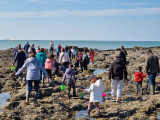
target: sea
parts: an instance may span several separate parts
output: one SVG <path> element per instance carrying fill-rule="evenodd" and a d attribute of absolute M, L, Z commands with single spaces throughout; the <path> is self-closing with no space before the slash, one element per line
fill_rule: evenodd
<path fill-rule="evenodd" d="M 106 50 L 120 48 L 122 44 L 126 48 L 133 48 L 134 46 L 145 47 L 151 47 L 160 46 L 160 41 L 106 41 L 96 40 L 98 41 L 87 40 L 83 41 L 85 40 L 52 40 L 54 44 L 54 48 L 57 48 L 59 43 L 63 47 L 67 46 L 65 45 L 72 46 L 77 46 L 81 48 L 84 47 L 92 48 L 93 49 Z M 13 48 L 17 46 L 19 44 L 23 45 L 21 46 L 23 47 L 28 41 L 30 45 L 31 44 L 34 43 L 36 47 L 38 44 L 40 47 L 41 48 L 49 48 L 50 40 L 0 40 L 0 50 L 4 50 L 9 48 Z"/>

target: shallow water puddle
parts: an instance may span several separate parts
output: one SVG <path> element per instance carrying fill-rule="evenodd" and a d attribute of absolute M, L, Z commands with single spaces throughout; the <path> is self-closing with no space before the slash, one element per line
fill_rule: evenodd
<path fill-rule="evenodd" d="M 8 103 L 7 100 L 8 99 L 10 98 L 10 93 L 8 92 L 3 92 L 5 93 L 0 93 L 0 107 L 1 107 L 7 104 Z M 0 112 L 2 112 L 1 109 Z"/>
<path fill-rule="evenodd" d="M 157 119 L 160 120 L 160 111 L 157 115 Z"/>
<path fill-rule="evenodd" d="M 87 110 L 82 110 L 80 111 L 76 111 L 75 120 L 79 120 L 79 118 L 82 119 L 86 118 L 88 120 L 88 119 L 91 120 L 95 120 L 95 119 L 90 117 L 86 117 L 85 115 L 87 112 Z"/>
<path fill-rule="evenodd" d="M 127 97 L 131 97 L 133 95 L 127 94 L 126 95 Z"/>
<path fill-rule="evenodd" d="M 96 68 L 93 74 L 96 75 L 97 75 L 104 72 L 109 72 L 105 69 L 102 69 Z"/>

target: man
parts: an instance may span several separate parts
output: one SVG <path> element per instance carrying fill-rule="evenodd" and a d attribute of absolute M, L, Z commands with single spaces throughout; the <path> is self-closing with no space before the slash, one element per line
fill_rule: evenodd
<path fill-rule="evenodd" d="M 21 47 L 21 44 L 17 44 L 19 45 L 17 46 L 13 49 L 14 55 L 14 59 L 18 51 L 18 48 Z"/>
<path fill-rule="evenodd" d="M 124 46 L 122 44 L 121 49 L 119 53 L 119 57 L 122 62 L 126 65 L 126 56 L 128 55 L 125 49 L 124 50 Z"/>
<path fill-rule="evenodd" d="M 50 42 L 50 54 L 53 54 L 54 46 L 53 42 L 51 40 Z"/>
<path fill-rule="evenodd" d="M 90 53 L 89 54 L 91 61 L 92 65 L 94 61 L 94 55 L 95 55 L 94 51 L 90 48 Z"/>
<path fill-rule="evenodd" d="M 26 54 L 22 51 L 20 45 L 18 48 L 18 51 L 15 57 L 12 65 L 14 66 L 14 65 L 17 60 L 17 66 L 16 64 L 15 72 L 17 72 L 19 68 L 20 69 L 22 67 L 26 59 Z M 19 76 L 20 82 L 22 82 L 23 74 L 20 74 Z"/>
<path fill-rule="evenodd" d="M 34 44 L 32 44 L 32 46 L 28 49 L 28 53 L 32 53 L 36 54 L 36 49 L 34 48 Z"/>
<path fill-rule="evenodd" d="M 26 52 L 26 54 L 28 54 L 28 50 L 30 46 L 29 43 L 30 42 L 27 42 L 24 47 L 24 49 Z"/>
<path fill-rule="evenodd" d="M 86 51 L 83 51 L 83 54 L 81 58 L 82 60 L 81 59 L 83 67 L 83 72 L 87 74 L 87 70 L 88 70 L 87 66 L 89 63 L 89 59 L 87 53 L 86 55 Z"/>
<path fill-rule="evenodd" d="M 157 75 L 158 77 L 159 71 L 159 62 L 158 58 L 154 55 L 153 54 L 151 50 L 148 50 L 147 55 L 148 53 L 148 55 L 145 62 L 145 68 L 147 75 L 148 73 L 149 78 L 150 90 L 150 94 L 154 94 L 155 92 L 155 79 Z"/>
<path fill-rule="evenodd" d="M 117 55 L 114 59 L 114 60 L 111 64 L 109 68 L 109 80 L 111 84 L 111 90 L 113 98 L 113 101 L 117 101 L 115 102 L 120 103 L 119 101 L 122 95 L 123 82 L 123 78 L 125 83 L 127 79 L 127 72 L 125 64 L 118 58 L 118 57 Z"/>

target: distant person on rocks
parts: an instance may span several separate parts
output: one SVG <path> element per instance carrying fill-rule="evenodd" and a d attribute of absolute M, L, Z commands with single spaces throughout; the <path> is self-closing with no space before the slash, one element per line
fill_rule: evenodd
<path fill-rule="evenodd" d="M 19 45 L 17 46 L 13 49 L 14 55 L 14 59 L 18 51 L 18 48 L 21 47 L 21 44 L 17 44 Z"/>
<path fill-rule="evenodd" d="M 63 64 L 62 65 L 63 73 L 65 73 L 66 69 L 67 68 L 68 68 L 71 61 L 70 62 L 69 54 L 66 52 L 65 51 L 63 47 L 62 50 L 60 54 L 59 61 L 59 63 Z"/>
<path fill-rule="evenodd" d="M 13 65 L 13 67 L 17 60 L 17 66 L 16 64 L 15 72 L 17 72 L 19 68 L 20 69 L 22 67 L 26 59 L 26 55 L 25 52 L 22 51 L 20 45 L 18 48 L 18 52 L 17 52 L 12 65 Z M 23 74 L 21 74 L 17 77 L 20 77 L 18 78 L 22 84 Z"/>
<path fill-rule="evenodd" d="M 59 79 L 58 78 L 59 68 L 60 65 L 56 60 L 55 58 L 53 61 L 54 70 L 55 74 L 55 80 Z"/>
<path fill-rule="evenodd" d="M 124 50 L 124 46 L 122 44 L 121 49 L 119 53 L 119 57 L 122 62 L 126 65 L 126 56 L 128 55 L 125 49 Z"/>
<path fill-rule="evenodd" d="M 58 47 L 56 50 L 57 59 L 59 56 L 59 54 L 60 52 Z"/>
<path fill-rule="evenodd" d="M 30 46 L 28 41 L 24 46 L 24 50 L 26 51 L 26 54 L 28 54 L 28 50 Z"/>
<path fill-rule="evenodd" d="M 54 44 L 51 40 L 50 42 L 50 54 L 53 54 L 54 46 Z"/>
<path fill-rule="evenodd" d="M 40 47 L 41 46 L 37 45 L 37 49 L 36 53 L 39 53 L 40 51 Z"/>
<path fill-rule="evenodd" d="M 136 94 L 138 94 L 139 90 L 140 87 L 140 91 L 142 95 L 143 93 L 142 82 L 144 77 L 146 77 L 146 74 L 143 74 L 142 69 L 142 67 L 140 66 L 138 66 L 138 71 L 135 72 L 135 76 L 136 88 Z"/>
<path fill-rule="evenodd" d="M 158 56 L 153 55 L 152 51 L 150 50 L 149 49 L 147 53 L 148 55 L 145 62 L 145 68 L 147 75 L 148 73 L 149 78 L 150 90 L 150 94 L 155 94 L 155 80 L 156 76 L 158 76 L 160 71 L 159 70 L 160 65 L 159 67 L 159 61 L 157 57 Z"/>
<path fill-rule="evenodd" d="M 92 64 L 94 63 L 94 55 L 95 55 L 94 51 L 90 48 L 90 53 L 89 54 Z"/>
<path fill-rule="evenodd" d="M 21 69 L 15 74 L 18 75 L 22 73 L 27 69 L 27 76 L 26 74 L 27 86 L 28 86 L 26 94 L 26 104 L 29 105 L 29 98 L 32 88 L 32 82 L 34 82 L 34 87 L 35 91 L 34 96 L 34 103 L 37 104 L 37 99 L 39 87 L 40 77 L 39 70 L 42 70 L 47 76 L 48 78 L 48 74 L 47 72 L 44 68 L 40 63 L 38 59 L 37 61 L 35 54 L 33 53 L 32 52 L 29 56 L 29 57 L 25 62 Z"/>
<path fill-rule="evenodd" d="M 82 58 L 83 54 L 80 52 L 79 53 L 79 58 L 78 58 L 81 70 L 83 73 L 83 69 Z"/>
<path fill-rule="evenodd" d="M 111 64 L 109 68 L 109 80 L 111 84 L 111 89 L 113 100 L 113 101 L 117 101 L 115 102 L 120 103 L 119 100 L 121 99 L 122 95 L 123 82 L 125 82 L 127 81 L 127 70 L 125 65 L 124 62 L 121 61 L 118 57 L 117 55 L 114 59 L 114 60 Z M 124 81 L 123 80 L 124 78 Z"/>
<path fill-rule="evenodd" d="M 98 118 L 100 115 L 100 108 L 99 104 L 102 103 L 103 103 L 102 93 L 104 92 L 104 88 L 101 82 L 101 78 L 99 78 L 94 75 L 93 74 L 90 78 L 91 84 L 89 89 L 84 89 L 84 92 L 86 92 L 90 93 L 90 99 L 88 105 L 88 107 L 86 115 L 88 117 L 90 117 L 90 114 L 93 103 L 95 103 L 96 106 L 98 111 L 97 114 Z"/>
<path fill-rule="evenodd" d="M 60 44 L 58 45 L 59 51 L 61 54 L 61 50 L 62 48 Z"/>
<path fill-rule="evenodd" d="M 87 74 L 88 67 L 87 67 L 89 63 L 89 59 L 87 53 L 86 55 L 86 51 L 83 51 L 83 54 L 81 59 L 83 67 L 83 72 Z"/>
<path fill-rule="evenodd" d="M 46 53 L 44 52 L 44 48 L 41 48 L 39 53 L 37 53 L 36 57 L 40 62 L 43 67 L 45 66 L 45 64 L 47 57 Z M 41 78 L 44 85 L 44 80 L 45 74 L 43 73 L 42 72 L 41 70 Z"/>
<path fill-rule="evenodd" d="M 67 81 L 68 91 L 68 97 L 70 98 L 71 97 L 70 93 L 71 89 L 72 86 L 73 90 L 73 97 L 77 97 L 76 94 L 75 84 L 76 84 L 75 72 L 73 70 L 73 65 L 70 65 L 68 69 L 67 67 L 67 71 L 66 69 L 62 82 L 64 85 L 65 79 Z"/>
<path fill-rule="evenodd" d="M 28 52 L 29 54 L 32 53 L 36 54 L 36 50 L 34 46 L 34 45 L 33 43 L 31 47 L 30 45 L 30 49 L 29 47 Z"/>

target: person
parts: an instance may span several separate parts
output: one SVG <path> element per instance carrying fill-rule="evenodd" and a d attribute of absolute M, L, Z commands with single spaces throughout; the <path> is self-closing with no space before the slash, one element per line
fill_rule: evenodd
<path fill-rule="evenodd" d="M 40 47 L 41 46 L 37 45 L 37 49 L 36 53 L 39 53 L 40 51 Z"/>
<path fill-rule="evenodd" d="M 20 45 L 18 48 L 18 52 L 17 52 L 12 65 L 13 67 L 17 60 L 17 66 L 16 64 L 15 72 L 17 72 L 19 68 L 20 69 L 22 67 L 26 59 L 26 54 L 22 51 Z M 23 74 L 21 74 L 17 77 L 20 77 L 18 78 L 22 84 Z"/>
<path fill-rule="evenodd" d="M 44 52 L 44 48 L 41 48 L 39 53 L 37 53 L 36 57 L 40 62 L 40 63 L 44 68 L 45 64 L 47 57 L 46 53 Z M 41 78 L 44 85 L 44 79 L 45 75 L 44 72 L 43 74 L 41 70 L 40 74 L 41 72 Z"/>
<path fill-rule="evenodd" d="M 26 54 L 28 54 L 28 50 L 30 46 L 28 41 L 24 46 L 24 50 L 26 51 Z"/>
<path fill-rule="evenodd" d="M 59 67 L 60 65 L 56 60 L 55 58 L 53 61 L 54 70 L 55 74 L 55 80 L 59 79 L 58 78 Z"/>
<path fill-rule="evenodd" d="M 59 62 L 60 63 L 62 64 L 63 73 L 65 73 L 66 69 L 66 67 L 67 69 L 70 62 L 70 59 L 68 53 L 64 51 L 64 48 L 62 48 L 62 52 L 60 53 Z"/>
<path fill-rule="evenodd" d="M 27 106 L 29 103 L 29 99 L 32 88 L 32 82 L 34 82 L 34 87 L 35 91 L 34 96 L 34 103 L 37 104 L 37 98 L 39 87 L 40 78 L 39 69 L 43 71 L 47 76 L 48 78 L 48 74 L 47 72 L 44 68 L 40 63 L 38 59 L 36 59 L 35 53 L 30 53 L 29 57 L 25 62 L 21 69 L 15 74 L 18 75 L 22 73 L 27 69 L 27 76 L 26 74 L 27 86 L 28 86 L 26 94 L 26 102 Z"/>
<path fill-rule="evenodd" d="M 56 50 L 56 54 L 58 58 L 59 56 L 59 54 L 60 52 L 58 47 Z"/>
<path fill-rule="evenodd" d="M 81 69 L 82 73 L 83 71 L 82 58 L 83 55 L 80 51 L 79 53 L 79 58 L 78 58 Z"/>
<path fill-rule="evenodd" d="M 50 54 L 53 54 L 54 46 L 53 42 L 51 40 L 50 42 Z"/>
<path fill-rule="evenodd" d="M 70 94 L 71 88 L 72 86 L 73 90 L 73 97 L 77 97 L 76 94 L 75 84 L 76 84 L 75 72 L 73 70 L 73 65 L 70 65 L 69 68 L 68 67 L 64 75 L 62 82 L 63 85 L 66 79 L 67 83 L 68 89 L 68 98 L 72 97 L 71 96 Z"/>
<path fill-rule="evenodd" d="M 124 50 L 124 46 L 122 44 L 121 49 L 119 53 L 119 57 L 122 62 L 126 65 L 126 56 L 128 55 L 125 49 Z"/>
<path fill-rule="evenodd" d="M 45 63 L 45 68 L 49 76 L 47 79 L 48 83 L 52 83 L 52 75 L 53 63 L 54 55 L 51 54 L 49 57 L 49 59 L 48 57 Z"/>
<path fill-rule="evenodd" d="M 124 62 L 122 62 L 118 56 L 115 56 L 114 60 L 111 64 L 109 68 L 109 81 L 111 84 L 111 90 L 113 99 L 111 100 L 118 102 L 116 103 L 120 103 L 119 101 L 122 96 L 123 80 L 124 77 L 124 82 L 128 81 L 127 80 L 127 70 L 125 65 Z M 111 79 L 112 77 L 112 81 Z"/>
<path fill-rule="evenodd" d="M 100 108 L 99 104 L 103 102 L 103 100 L 102 93 L 104 92 L 104 88 L 101 82 L 101 79 L 97 77 L 94 75 L 93 74 L 90 78 L 91 84 L 89 89 L 84 89 L 84 92 L 86 92 L 90 93 L 90 99 L 88 104 L 88 108 L 87 111 L 86 116 L 89 116 L 90 118 L 90 114 L 93 103 L 95 103 L 98 110 L 97 115 L 98 116 L 100 116 Z"/>
<path fill-rule="evenodd" d="M 72 47 L 71 51 L 72 55 L 72 59 L 73 61 L 76 57 L 77 52 L 75 48 L 76 47 Z"/>
<path fill-rule="evenodd" d="M 71 54 L 72 56 L 71 47 L 68 47 L 67 53 L 69 54 L 69 55 L 71 61 Z"/>
<path fill-rule="evenodd" d="M 154 94 L 155 92 L 155 80 L 156 76 L 160 75 L 159 74 L 159 61 L 157 57 L 158 56 L 153 55 L 152 50 L 149 49 L 147 52 L 148 55 L 145 61 L 145 70 L 147 74 L 149 77 L 150 90 L 150 94 Z"/>
<path fill-rule="evenodd" d="M 33 43 L 31 47 L 30 45 L 30 49 L 29 47 L 28 51 L 29 55 L 31 53 L 35 53 L 36 55 L 36 48 L 35 50 L 34 45 Z"/>
<path fill-rule="evenodd" d="M 61 53 L 61 49 L 62 49 L 61 45 L 59 43 L 58 48 L 60 53 Z"/>
<path fill-rule="evenodd" d="M 90 53 L 89 54 L 92 64 L 94 63 L 94 55 L 95 55 L 94 51 L 90 48 Z"/>
<path fill-rule="evenodd" d="M 138 66 L 138 71 L 135 72 L 135 76 L 136 88 L 136 94 L 138 94 L 139 88 L 140 86 L 140 90 L 141 94 L 143 94 L 142 83 L 144 77 L 146 77 L 146 74 L 143 74 L 142 69 L 142 67 L 140 66 Z"/>
<path fill-rule="evenodd" d="M 13 49 L 14 55 L 14 59 L 18 51 L 18 48 L 21 47 L 21 44 L 17 44 L 19 45 L 17 46 Z"/>
<path fill-rule="evenodd" d="M 65 49 L 66 53 L 67 52 L 69 48 L 66 44 Z"/>
<path fill-rule="evenodd" d="M 87 66 L 89 63 L 89 59 L 87 53 L 86 55 L 86 51 L 83 51 L 83 54 L 81 58 L 82 63 L 83 67 L 83 72 L 87 74 L 87 70 L 88 70 Z"/>

